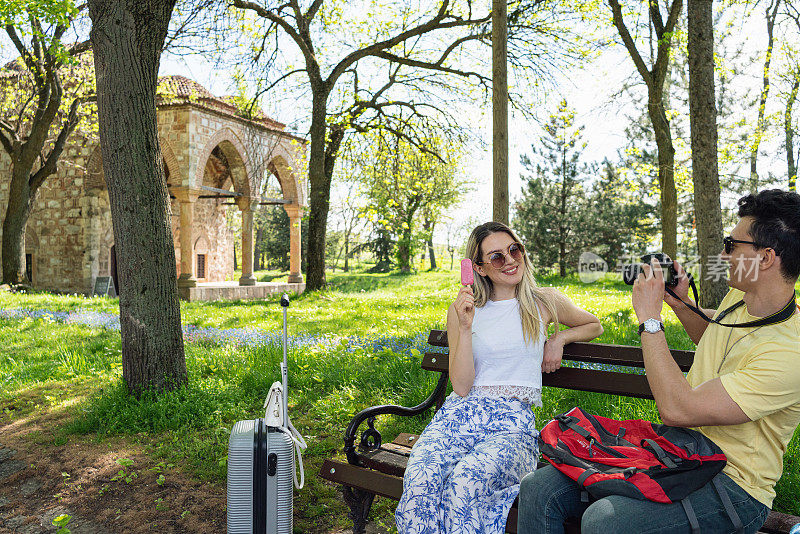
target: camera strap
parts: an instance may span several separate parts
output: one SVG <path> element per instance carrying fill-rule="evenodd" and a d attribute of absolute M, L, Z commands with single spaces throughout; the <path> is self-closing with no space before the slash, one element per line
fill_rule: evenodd
<path fill-rule="evenodd" d="M 671 288 L 665 286 L 665 289 L 670 295 L 684 303 L 688 308 L 706 321 L 726 327 L 739 328 L 759 327 L 784 322 L 792 316 L 797 306 L 796 301 L 796 297 L 794 293 L 788 303 L 779 311 L 769 316 L 752 321 L 737 324 L 721 322 L 727 315 L 745 304 L 743 299 L 720 312 L 716 318 L 709 318 L 702 310 L 695 306 L 684 301 L 673 292 Z M 688 273 L 686 273 L 694 296 L 695 302 L 699 302 L 698 293 L 693 277 Z"/>

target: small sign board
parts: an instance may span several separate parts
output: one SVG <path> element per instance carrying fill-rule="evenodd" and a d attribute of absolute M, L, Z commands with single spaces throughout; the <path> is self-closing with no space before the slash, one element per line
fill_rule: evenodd
<path fill-rule="evenodd" d="M 111 277 L 106 276 L 96 278 L 92 295 L 95 296 L 104 296 L 108 294 L 111 286 Z"/>

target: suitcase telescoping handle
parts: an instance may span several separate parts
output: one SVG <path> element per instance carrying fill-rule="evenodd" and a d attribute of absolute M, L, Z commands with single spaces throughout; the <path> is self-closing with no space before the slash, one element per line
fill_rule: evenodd
<path fill-rule="evenodd" d="M 304 485 L 304 472 L 302 460 L 302 452 L 307 446 L 302 436 L 292 424 L 288 416 L 288 364 L 287 347 L 288 343 L 287 326 L 287 309 L 290 304 L 288 294 L 285 293 L 281 295 L 280 303 L 283 313 L 283 360 L 281 364 L 283 412 L 283 418 L 284 426 L 279 428 L 290 437 L 294 444 L 299 465 L 300 479 L 298 484 L 297 473 L 293 469 L 293 477 L 295 486 L 300 490 Z"/>
<path fill-rule="evenodd" d="M 280 299 L 280 303 L 282 307 L 283 315 L 283 360 L 281 364 L 281 373 L 283 389 L 283 420 L 288 423 L 288 369 L 287 346 L 287 310 L 290 304 L 288 294 L 284 293 Z"/>

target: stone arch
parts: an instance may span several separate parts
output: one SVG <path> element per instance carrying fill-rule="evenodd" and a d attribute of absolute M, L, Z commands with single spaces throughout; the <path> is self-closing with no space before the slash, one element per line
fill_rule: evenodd
<path fill-rule="evenodd" d="M 194 180 L 191 186 L 198 186 L 203 184 L 206 165 L 214 149 L 219 146 L 220 150 L 224 155 L 229 165 L 235 191 L 245 196 L 251 196 L 253 189 L 251 182 L 253 174 L 250 168 L 250 159 L 248 153 L 240 139 L 231 128 L 225 127 L 215 133 L 206 143 L 200 154 L 194 176 Z"/>
<path fill-rule="evenodd" d="M 208 239 L 205 235 L 201 235 L 194 243 L 194 247 L 195 251 L 202 253 L 204 252 L 207 253 L 209 249 L 209 243 Z"/>
<path fill-rule="evenodd" d="M 31 227 L 30 225 L 27 225 L 25 235 L 25 252 L 30 253 L 35 252 L 39 250 L 39 240 L 38 236 Z"/>
<path fill-rule="evenodd" d="M 83 187 L 85 194 L 92 194 L 96 195 L 98 192 L 106 189 L 102 163 L 102 155 L 99 142 L 92 151 L 86 166 Z"/>
<path fill-rule="evenodd" d="M 98 243 L 98 261 L 97 276 L 111 276 L 111 247 L 113 246 L 114 242 L 113 228 L 110 227 L 105 229 L 106 231 L 102 233 Z"/>
<path fill-rule="evenodd" d="M 291 204 L 301 204 L 300 193 L 297 181 L 290 165 L 283 156 L 274 156 L 268 165 L 268 169 L 278 180 L 285 200 L 291 200 Z"/>
<path fill-rule="evenodd" d="M 302 159 L 299 153 L 302 149 L 302 145 L 291 142 L 284 139 L 274 147 L 268 167 L 269 172 L 276 176 L 282 189 L 284 199 L 291 200 L 293 204 L 303 207 L 307 206 L 307 196 L 303 181 L 297 177 L 304 175 L 304 169 L 298 168 L 302 161 Z M 290 149 L 286 147 L 288 143 L 291 145 Z"/>
<path fill-rule="evenodd" d="M 167 185 L 182 185 L 183 179 L 180 166 L 175 155 L 170 142 L 165 136 L 159 136 L 159 142 L 166 178 Z"/>

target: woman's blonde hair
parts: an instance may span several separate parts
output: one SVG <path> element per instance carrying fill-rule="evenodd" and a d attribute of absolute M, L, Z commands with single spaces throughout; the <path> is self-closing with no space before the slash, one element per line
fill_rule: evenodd
<path fill-rule="evenodd" d="M 525 252 L 522 263 L 523 274 L 521 282 L 516 286 L 515 291 L 519 306 L 524 339 L 528 341 L 537 340 L 542 335 L 541 328 L 541 317 L 536 302 L 540 303 L 549 312 L 552 323 L 558 327 L 557 303 L 559 299 L 559 294 L 551 289 L 538 286 L 534 277 L 530 260 Z M 498 222 L 487 222 L 475 228 L 468 239 L 466 253 L 473 263 L 484 262 L 483 253 L 481 246 L 484 239 L 493 233 L 502 232 L 507 233 L 516 243 L 522 243 L 518 236 L 506 225 Z M 482 276 L 475 272 L 473 291 L 476 307 L 483 307 L 493 294 L 493 283 L 488 277 Z M 546 324 L 544 335 L 547 335 Z"/>

